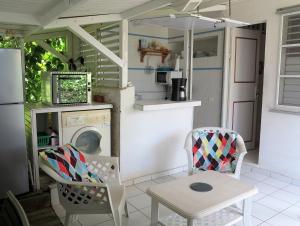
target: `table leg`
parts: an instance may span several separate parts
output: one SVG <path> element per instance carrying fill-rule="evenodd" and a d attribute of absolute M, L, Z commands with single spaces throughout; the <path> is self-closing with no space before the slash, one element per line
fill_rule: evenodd
<path fill-rule="evenodd" d="M 195 226 L 196 224 L 195 225 L 195 220 L 193 219 L 187 219 L 187 226 Z"/>
<path fill-rule="evenodd" d="M 157 226 L 158 224 L 159 213 L 158 212 L 158 204 L 159 204 L 157 200 L 156 199 L 152 197 L 151 202 L 151 226 Z"/>
<path fill-rule="evenodd" d="M 252 199 L 250 198 L 243 200 L 243 222 L 245 226 L 252 226 L 251 218 L 252 204 Z"/>

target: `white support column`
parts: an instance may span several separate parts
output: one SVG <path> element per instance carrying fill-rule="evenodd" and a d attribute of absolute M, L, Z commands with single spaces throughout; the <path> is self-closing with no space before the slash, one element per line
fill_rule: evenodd
<path fill-rule="evenodd" d="M 188 99 L 192 100 L 192 89 L 193 71 L 193 30 L 186 30 L 184 34 L 184 69 L 183 74 L 186 79 L 187 77 L 187 93 Z"/>
<path fill-rule="evenodd" d="M 188 73 L 189 69 L 189 56 L 188 58 L 189 54 L 188 55 L 189 47 L 189 32 L 190 31 L 186 30 L 184 32 L 184 58 L 183 73 L 183 77 L 187 78 Z"/>
<path fill-rule="evenodd" d="M 120 67 L 123 68 L 124 66 L 124 61 L 121 59 L 115 54 L 101 43 L 91 35 L 78 25 L 74 24 L 73 25 L 69 24 L 67 28 L 78 37 L 82 40 L 86 42 L 92 46 L 103 54 L 115 63 Z"/>
<path fill-rule="evenodd" d="M 64 55 L 59 52 L 53 48 L 48 44 L 44 41 L 40 40 L 36 40 L 37 44 L 41 46 L 42 48 L 51 53 L 56 57 L 60 59 L 63 63 L 68 63 L 68 59 L 67 56 Z"/>
<path fill-rule="evenodd" d="M 128 81 L 128 21 L 126 20 L 122 20 L 120 23 L 120 46 L 120 57 L 122 58 L 124 65 L 121 70 L 120 77 L 120 82 L 119 86 L 120 88 L 124 88 L 127 87 Z"/>
<path fill-rule="evenodd" d="M 189 33 L 190 41 L 190 51 L 189 55 L 190 59 L 190 65 L 189 70 L 190 68 L 189 74 L 189 79 L 188 77 L 189 84 L 188 82 L 189 92 L 189 97 L 190 101 L 192 98 L 192 94 L 193 78 L 193 53 L 194 49 L 193 51 L 194 41 L 194 33 L 193 29 L 189 31 L 190 35 Z"/>
<path fill-rule="evenodd" d="M 226 128 L 228 125 L 228 118 L 227 120 L 228 114 L 229 95 L 230 73 L 230 64 L 231 58 L 230 60 L 231 42 L 231 29 L 229 28 L 225 28 L 224 48 L 224 53 L 223 74 L 223 78 L 222 105 L 221 124 L 222 127 Z"/>

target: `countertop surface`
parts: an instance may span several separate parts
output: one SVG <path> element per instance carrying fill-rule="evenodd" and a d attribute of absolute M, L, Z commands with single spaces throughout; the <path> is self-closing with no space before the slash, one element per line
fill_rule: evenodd
<path fill-rule="evenodd" d="M 163 100 L 139 100 L 135 102 L 134 107 L 137 110 L 143 111 L 162 110 L 170 109 L 181 108 L 192 107 L 201 106 L 201 101 L 199 100 L 178 101 Z"/>
<path fill-rule="evenodd" d="M 38 104 L 27 104 L 24 106 L 28 109 L 29 109 L 38 113 L 49 112 L 71 111 L 90 110 L 106 109 L 110 109 L 114 107 L 113 106 L 112 104 L 104 103 L 99 103 L 85 104 L 65 105 L 47 105 L 40 103 L 36 103 Z"/>

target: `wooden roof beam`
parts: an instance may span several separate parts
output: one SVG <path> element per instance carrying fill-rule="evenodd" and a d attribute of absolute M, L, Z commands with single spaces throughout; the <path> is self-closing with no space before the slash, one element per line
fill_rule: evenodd
<path fill-rule="evenodd" d="M 74 25 L 74 24 L 82 26 L 83 25 L 96 24 L 110 22 L 121 21 L 122 19 L 120 15 L 118 14 L 112 14 L 108 15 L 104 15 L 90 16 L 79 17 L 67 18 L 63 18 L 55 20 L 44 27 L 44 29 L 53 29 L 67 27 L 70 25 Z"/>
<path fill-rule="evenodd" d="M 76 24 L 70 25 L 72 24 L 68 25 L 67 29 L 77 36 L 79 38 L 89 44 L 94 48 L 103 54 L 120 67 L 122 68 L 125 67 L 126 63 L 124 63 L 124 61 L 114 53 L 106 47 L 95 38 L 86 31 L 83 28 Z"/>
<path fill-rule="evenodd" d="M 130 9 L 122 12 L 120 16 L 124 19 L 131 19 L 133 18 L 149 12 L 165 7 L 173 4 L 174 0 L 152 0 L 140 5 Z"/>

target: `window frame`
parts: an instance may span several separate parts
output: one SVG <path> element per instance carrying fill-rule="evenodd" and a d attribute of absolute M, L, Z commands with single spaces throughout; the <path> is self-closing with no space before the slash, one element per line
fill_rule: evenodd
<path fill-rule="evenodd" d="M 287 13 L 283 14 L 280 15 L 281 19 L 280 26 L 280 30 L 279 49 L 279 56 L 277 77 L 276 92 L 275 106 L 275 110 L 283 111 L 300 113 L 300 105 L 298 106 L 288 105 L 279 103 L 280 95 L 280 87 L 281 79 L 284 78 L 296 78 L 300 79 L 300 74 L 298 75 L 287 75 L 281 74 L 282 62 L 282 56 L 283 50 L 284 48 L 288 48 L 288 46 L 295 46 L 300 47 L 300 43 L 295 45 L 296 44 L 284 44 L 283 41 L 284 23 L 284 19 L 289 16 L 294 15 L 300 15 L 300 11 L 296 11 L 296 12 Z"/>

